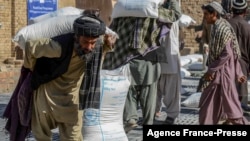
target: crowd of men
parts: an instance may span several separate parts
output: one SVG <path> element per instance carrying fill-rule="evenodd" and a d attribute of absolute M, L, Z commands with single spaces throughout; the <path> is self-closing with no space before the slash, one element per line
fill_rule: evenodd
<path fill-rule="evenodd" d="M 86 13 L 74 21 L 74 32 L 50 38 L 44 38 L 37 40 L 31 40 L 26 43 L 24 61 L 19 82 L 4 113 L 4 117 L 8 119 L 6 129 L 10 132 L 11 140 L 23 140 L 31 130 L 37 141 L 51 141 L 52 129 L 59 127 L 60 141 L 83 141 L 82 129 L 84 108 L 99 108 L 101 104 L 95 101 L 100 100 L 100 69 L 111 70 L 129 64 L 131 76 L 130 83 L 124 108 L 123 115 L 124 131 L 128 132 L 138 126 L 138 104 L 142 110 L 142 125 L 153 125 L 155 117 L 159 116 L 163 102 L 166 107 L 167 116 L 163 124 L 173 125 L 180 113 L 180 91 L 181 87 L 180 62 L 180 50 L 183 46 L 180 36 L 181 29 L 179 21 L 182 14 L 179 3 L 175 0 L 165 0 L 159 9 L 159 18 L 141 17 L 121 17 L 113 19 L 110 28 L 120 36 L 115 42 L 110 35 L 105 35 L 106 25 L 96 14 Z M 201 82 L 201 89 L 202 93 L 199 105 L 199 125 L 215 125 L 223 120 L 223 124 L 236 125 L 245 125 L 249 123 L 243 115 L 243 110 L 248 110 L 248 96 L 247 84 L 250 68 L 250 26 L 245 19 L 248 6 L 246 0 L 233 0 L 229 10 L 230 17 L 220 3 L 214 1 L 201 6 L 204 16 L 204 23 L 203 30 L 209 32 L 204 32 L 202 40 L 206 45 L 207 60 L 203 62 L 207 67 Z M 79 91 L 83 92 L 83 101 Z"/>

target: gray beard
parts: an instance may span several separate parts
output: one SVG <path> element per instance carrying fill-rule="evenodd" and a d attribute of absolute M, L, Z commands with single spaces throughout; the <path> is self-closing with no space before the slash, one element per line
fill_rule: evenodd
<path fill-rule="evenodd" d="M 81 55 L 80 58 L 86 61 L 87 62 L 91 61 L 94 54 L 94 49 L 93 51 L 86 54 Z"/>
<path fill-rule="evenodd" d="M 88 53 L 86 53 L 80 48 L 79 44 L 75 44 L 74 48 L 75 48 L 77 54 L 81 59 L 87 61 L 85 62 L 89 62 L 92 58 L 95 52 L 95 49 L 92 51 Z"/>

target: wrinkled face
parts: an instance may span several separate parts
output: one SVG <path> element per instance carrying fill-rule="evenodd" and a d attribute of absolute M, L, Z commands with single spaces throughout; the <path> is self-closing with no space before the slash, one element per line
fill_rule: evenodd
<path fill-rule="evenodd" d="M 86 52 L 86 54 L 91 52 L 93 50 L 98 39 L 98 36 L 97 38 L 95 37 L 90 37 L 80 36 L 79 39 L 79 43 L 80 47 L 85 54 Z"/>
<path fill-rule="evenodd" d="M 217 19 L 217 15 L 216 14 L 218 13 L 212 12 L 214 13 L 210 13 L 205 9 L 203 9 L 204 18 L 208 25 L 209 24 L 214 24 Z"/>

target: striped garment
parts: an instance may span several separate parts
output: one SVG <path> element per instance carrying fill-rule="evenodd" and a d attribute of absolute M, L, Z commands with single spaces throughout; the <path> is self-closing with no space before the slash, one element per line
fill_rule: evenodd
<path fill-rule="evenodd" d="M 105 57 L 103 67 L 103 69 L 108 69 L 108 70 L 117 68 L 125 64 L 130 61 L 130 60 L 140 56 L 144 56 L 148 53 L 160 47 L 160 45 L 158 39 L 161 29 L 161 25 L 165 24 L 166 23 L 171 23 L 177 20 L 175 14 L 174 10 L 169 10 L 165 8 L 161 7 L 159 7 L 159 15 L 158 19 L 150 18 L 128 17 L 114 18 L 110 27 L 113 31 L 114 31 L 119 35 L 119 39 L 116 42 L 114 46 L 115 46 L 112 52 L 108 52 Z M 164 24 L 159 24 L 159 23 L 163 23 Z"/>
<path fill-rule="evenodd" d="M 213 62 L 218 59 L 221 53 L 225 47 L 227 42 L 228 43 L 231 39 L 232 45 L 232 47 L 235 53 L 240 57 L 241 55 L 240 51 L 239 46 L 236 35 L 232 27 L 231 26 L 225 19 L 221 18 L 216 21 L 216 23 L 212 26 L 212 30 L 211 30 L 209 46 L 210 47 L 209 52 L 208 65 L 212 63 L 210 62 Z"/>
<path fill-rule="evenodd" d="M 226 46 L 227 43 L 231 40 L 232 47 L 234 51 L 234 53 L 238 55 L 239 58 L 241 55 L 240 51 L 239 46 L 236 35 L 231 26 L 225 19 L 221 18 L 216 21 L 216 22 L 212 27 L 211 29 L 209 47 L 209 54 L 207 62 L 208 67 L 212 62 L 213 62 L 217 60 L 220 56 L 222 51 L 223 51 Z M 199 86 L 199 90 L 202 91 L 210 84 L 210 81 L 206 81 L 203 76 L 200 81 L 203 81 L 199 83 L 201 83 L 201 86 Z"/>
<path fill-rule="evenodd" d="M 81 85 L 79 94 L 81 95 L 79 97 L 80 101 L 80 109 L 93 108 L 97 108 L 97 110 L 100 106 L 100 78 L 101 62 L 103 46 L 100 40 L 97 41 L 99 42 L 97 42 L 91 59 L 86 60 L 86 68 L 82 84 Z"/>

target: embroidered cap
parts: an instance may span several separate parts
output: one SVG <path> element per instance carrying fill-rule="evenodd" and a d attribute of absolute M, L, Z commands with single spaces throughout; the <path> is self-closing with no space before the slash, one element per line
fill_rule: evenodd
<path fill-rule="evenodd" d="M 208 4 L 202 5 L 205 7 L 210 6 L 214 8 L 219 14 L 224 14 L 224 10 L 221 5 L 221 4 L 215 1 L 212 2 Z"/>
<path fill-rule="evenodd" d="M 247 4 L 246 0 L 233 0 L 233 5 L 232 6 L 233 8 L 238 10 L 242 10 L 247 8 Z"/>

